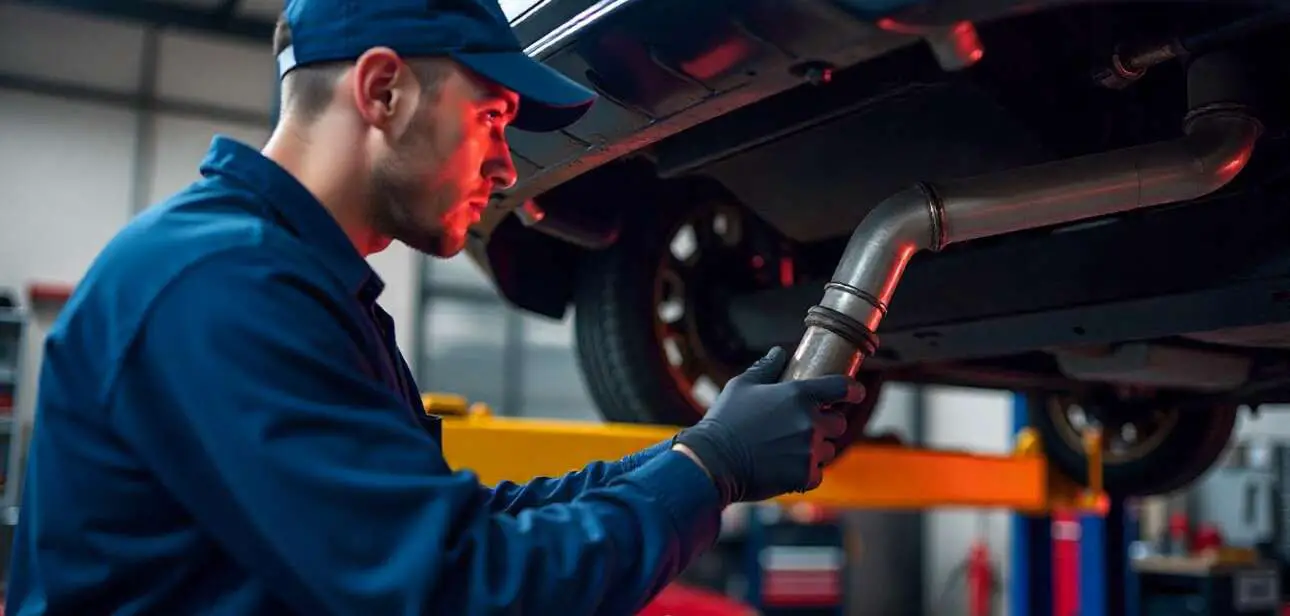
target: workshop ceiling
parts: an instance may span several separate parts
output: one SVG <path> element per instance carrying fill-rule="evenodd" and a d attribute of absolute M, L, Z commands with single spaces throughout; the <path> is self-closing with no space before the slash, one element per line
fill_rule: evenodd
<path fill-rule="evenodd" d="M 201 31 L 210 34 L 252 39 L 261 43 L 271 38 L 274 24 L 284 5 L 284 0 L 18 0 L 25 4 L 88 12 L 94 14 L 163 26 L 172 26 Z M 512 21 L 546 4 L 551 0 L 499 0 L 504 12 Z"/>

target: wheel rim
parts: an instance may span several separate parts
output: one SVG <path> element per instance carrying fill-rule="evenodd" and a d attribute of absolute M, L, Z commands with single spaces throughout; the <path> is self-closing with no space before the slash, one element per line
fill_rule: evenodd
<path fill-rule="evenodd" d="M 1178 425 L 1181 410 L 1135 402 L 1108 403 L 1082 402 L 1065 396 L 1054 396 L 1048 400 L 1047 411 L 1062 441 L 1069 447 L 1077 451 L 1083 451 L 1083 431 L 1087 428 L 1101 428 L 1103 436 L 1102 444 L 1103 464 L 1114 465 L 1131 463 L 1145 458 L 1162 445 Z"/>
<path fill-rule="evenodd" d="M 694 208 L 670 230 L 657 261 L 652 297 L 655 340 L 662 352 L 662 361 L 676 388 L 699 417 L 703 414 L 729 380 L 740 373 L 750 360 L 751 353 L 736 336 L 724 313 L 724 307 L 730 293 L 750 291 L 768 287 L 765 278 L 766 260 L 752 245 L 745 215 L 739 207 L 716 203 Z"/>

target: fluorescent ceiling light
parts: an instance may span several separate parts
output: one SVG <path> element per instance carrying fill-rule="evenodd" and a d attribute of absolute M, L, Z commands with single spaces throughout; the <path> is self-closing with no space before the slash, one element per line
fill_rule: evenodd
<path fill-rule="evenodd" d="M 525 48 L 525 53 L 533 57 L 538 57 L 578 32 L 609 15 L 634 0 L 599 0 L 592 5 Z"/>
<path fill-rule="evenodd" d="M 513 25 L 522 21 L 535 13 L 543 6 L 549 3 L 552 0 L 500 0 L 500 5 L 509 22 Z"/>

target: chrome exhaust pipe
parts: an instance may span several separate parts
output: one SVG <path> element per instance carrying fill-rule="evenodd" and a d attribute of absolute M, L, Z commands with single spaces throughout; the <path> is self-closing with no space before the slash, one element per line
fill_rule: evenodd
<path fill-rule="evenodd" d="M 789 381 L 834 374 L 855 375 L 865 358 L 873 355 L 879 344 L 876 332 L 909 260 L 921 250 L 938 251 L 954 243 L 1198 198 L 1222 188 L 1243 170 L 1264 127 L 1249 109 L 1239 66 L 1231 56 L 1217 53 L 1196 58 L 1188 68 L 1189 109 L 1182 138 L 937 184 L 921 183 L 884 200 L 856 228 L 820 302 L 807 312 L 806 331 L 781 378 Z"/>

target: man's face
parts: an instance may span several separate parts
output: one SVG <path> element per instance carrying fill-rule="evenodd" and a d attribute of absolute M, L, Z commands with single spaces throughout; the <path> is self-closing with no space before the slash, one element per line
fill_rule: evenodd
<path fill-rule="evenodd" d="M 503 131 L 517 110 L 518 98 L 514 93 L 487 82 L 453 65 L 435 92 L 421 94 L 418 107 L 402 131 L 393 133 L 377 146 L 372 157 L 370 223 L 377 234 L 396 239 L 421 252 L 447 258 L 464 250 L 469 227 L 478 221 L 492 191 L 513 185 L 516 174 Z"/>

